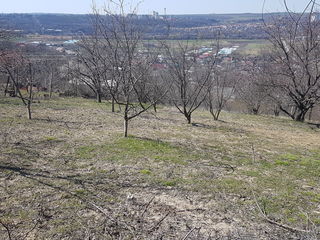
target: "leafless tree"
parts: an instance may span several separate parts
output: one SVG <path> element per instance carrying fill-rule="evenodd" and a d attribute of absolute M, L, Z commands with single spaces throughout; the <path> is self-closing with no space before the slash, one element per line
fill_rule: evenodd
<path fill-rule="evenodd" d="M 216 59 L 214 54 L 208 57 L 206 61 L 202 61 L 198 58 L 197 47 L 195 46 L 191 46 L 189 42 L 176 41 L 174 44 L 165 42 L 162 43 L 168 68 L 167 75 L 167 80 L 172 83 L 172 84 L 169 90 L 170 100 L 179 111 L 186 119 L 190 125 L 192 121 L 192 114 L 204 101 L 208 93 L 207 88 L 212 77 Z"/>
<path fill-rule="evenodd" d="M 304 121 L 307 113 L 316 104 L 320 102 L 320 60 L 319 56 L 320 52 L 319 38 L 320 30 L 320 23 L 319 16 L 316 10 L 318 4 L 316 0 L 310 0 L 306 6 L 302 13 L 294 13 L 288 8 L 286 0 L 283 1 L 286 7 L 287 15 L 280 18 L 278 17 L 271 22 L 265 22 L 265 29 L 269 36 L 269 40 L 273 46 L 272 59 L 274 64 L 273 71 L 274 77 L 270 79 L 269 85 L 272 89 L 276 89 L 272 97 L 278 102 L 280 110 L 285 113 L 293 119 L 297 121 Z"/>
<path fill-rule="evenodd" d="M 269 94 L 269 88 L 265 85 L 264 80 L 266 79 L 265 76 L 264 60 L 252 58 L 247 58 L 243 65 L 239 67 L 239 81 L 236 90 L 237 97 L 245 104 L 247 108 L 249 113 L 256 115 L 260 113 L 261 107 L 267 101 Z"/>
<path fill-rule="evenodd" d="M 104 9 L 104 15 L 100 14 L 98 10 L 94 8 L 94 20 L 99 49 L 98 55 L 99 57 L 99 63 L 102 67 L 103 71 L 104 85 L 116 103 L 121 106 L 123 110 L 124 126 L 124 136 L 128 137 L 128 125 L 129 121 L 143 113 L 156 104 L 161 97 L 157 99 L 151 99 L 150 92 L 153 88 L 147 85 L 152 83 L 148 79 L 151 68 L 155 61 L 157 53 L 143 49 L 143 29 L 135 21 L 135 9 L 129 15 L 126 11 L 124 0 L 109 1 L 109 7 Z"/>
<path fill-rule="evenodd" d="M 97 28 L 93 32 L 90 36 L 81 36 L 81 41 L 77 43 L 78 48 L 77 53 L 78 62 L 75 70 L 79 77 L 79 80 L 82 82 L 92 90 L 96 96 L 97 102 L 101 103 L 102 99 L 103 91 L 102 87 L 103 79 L 103 75 L 107 73 L 101 65 L 101 59 L 102 53 L 98 52 L 102 50 L 101 43 L 98 38 Z M 94 27 L 97 27 L 97 24 L 93 24 Z"/>
<path fill-rule="evenodd" d="M 15 37 L 15 33 L 14 35 L 13 32 L 4 30 L 0 30 L 0 50 L 2 50 L 2 51 L 9 48 L 12 48 L 13 42 L 12 43 L 12 38 Z"/>
<path fill-rule="evenodd" d="M 221 112 L 226 105 L 229 100 L 231 99 L 235 92 L 235 88 L 237 80 L 234 72 L 231 66 L 228 65 L 220 69 L 216 68 L 213 75 L 208 88 L 208 92 L 206 100 L 206 106 L 216 122 L 219 118 Z"/>
<path fill-rule="evenodd" d="M 50 97 L 51 98 L 54 91 L 57 90 L 58 86 L 62 88 L 62 73 L 63 75 L 62 67 L 65 63 L 65 60 L 61 59 L 52 59 L 48 58 L 50 59 L 45 59 L 38 63 L 38 67 L 40 67 L 42 71 L 39 71 L 40 77 L 42 78 L 39 83 L 39 85 L 43 87 L 44 90 L 48 92 L 48 97 Z"/>
<path fill-rule="evenodd" d="M 149 79 L 151 80 L 151 84 L 149 84 L 150 88 L 148 91 L 149 93 L 148 97 L 150 98 L 150 101 L 155 103 L 153 106 L 154 112 L 157 112 L 157 104 L 160 103 L 166 103 L 167 98 L 167 94 L 168 90 L 167 89 L 168 87 L 161 74 L 162 71 L 163 73 L 163 69 L 157 70 L 158 69 L 153 69 L 151 73 L 151 75 Z"/>
<path fill-rule="evenodd" d="M 34 93 L 34 69 L 32 63 L 20 53 L 16 52 L 8 51 L 10 52 L 2 52 L 0 58 L 0 66 L 3 73 L 7 74 L 15 89 L 17 93 L 17 97 L 19 97 L 24 105 L 26 106 L 28 115 L 28 119 L 32 119 L 31 110 L 31 106 L 33 101 Z M 21 86 L 26 87 L 27 93 L 23 94 L 21 90 L 20 91 Z"/>

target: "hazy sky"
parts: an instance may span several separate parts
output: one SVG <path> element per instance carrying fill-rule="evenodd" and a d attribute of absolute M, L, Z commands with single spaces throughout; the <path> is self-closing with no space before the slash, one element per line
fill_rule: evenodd
<path fill-rule="evenodd" d="M 264 0 L 144 0 L 139 6 L 139 13 L 150 13 L 154 10 L 163 15 L 165 7 L 167 10 L 167 14 L 199 13 L 247 13 L 249 12 L 254 13 L 259 13 L 261 12 Z M 36 13 L 40 12 L 47 13 L 89 13 L 92 5 L 92 0 L 0 0 L 0 13 Z M 283 4 L 282 5 L 283 0 L 266 0 L 265 12 L 284 11 Z M 309 0 L 287 0 L 288 4 L 293 11 L 301 11 Z M 95 0 L 97 6 L 102 6 L 105 1 L 103 0 Z M 139 0 L 128 0 L 132 5 L 136 5 Z"/>

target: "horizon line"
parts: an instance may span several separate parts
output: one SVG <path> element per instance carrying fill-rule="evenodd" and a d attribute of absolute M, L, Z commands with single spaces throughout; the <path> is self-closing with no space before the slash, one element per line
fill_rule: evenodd
<path fill-rule="evenodd" d="M 164 14 L 159 14 L 159 16 L 167 16 L 186 15 L 227 15 L 246 14 L 262 14 L 262 13 L 263 12 L 235 12 L 231 13 L 182 13 Z M 0 14 L 46 14 L 65 15 L 91 15 L 94 13 L 73 13 L 45 12 L 0 12 Z M 271 12 L 263 13 L 263 14 L 271 14 L 282 13 L 286 13 L 285 11 L 283 12 Z M 139 13 L 135 15 L 148 15 L 152 16 L 152 14 L 150 13 Z M 134 13 L 127 13 L 130 14 L 136 14 Z"/>

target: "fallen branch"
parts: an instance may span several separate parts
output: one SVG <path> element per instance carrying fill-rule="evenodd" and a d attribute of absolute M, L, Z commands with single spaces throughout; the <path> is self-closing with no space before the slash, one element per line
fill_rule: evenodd
<path fill-rule="evenodd" d="M 285 224 L 282 224 L 269 218 L 265 212 L 265 211 L 262 210 L 259 204 L 253 191 L 252 192 L 254 201 L 259 211 L 265 220 L 271 224 L 275 225 L 282 228 L 292 232 L 306 233 L 310 234 L 311 232 L 311 231 L 300 229 L 289 226 Z"/>
<path fill-rule="evenodd" d="M 35 230 L 39 223 L 39 220 L 37 220 L 33 227 L 30 229 L 32 230 L 30 230 L 24 235 L 23 239 L 27 239 L 29 234 L 33 231 Z"/>
<path fill-rule="evenodd" d="M 149 233 L 151 233 L 158 228 L 161 224 L 171 213 L 172 212 L 168 212 L 162 219 L 159 219 L 161 220 L 156 223 L 158 224 L 154 224 L 156 225 L 152 227 L 148 232 Z"/>
<path fill-rule="evenodd" d="M 6 229 L 8 235 L 8 239 L 11 240 L 12 240 L 11 231 L 8 225 L 4 223 L 0 220 L 0 224 Z"/>
<path fill-rule="evenodd" d="M 182 240 L 186 240 L 194 230 L 198 230 L 198 232 L 201 228 L 202 227 L 198 228 L 195 227 L 189 231 L 182 239 Z"/>
<path fill-rule="evenodd" d="M 150 201 L 149 201 L 141 215 L 141 217 L 143 217 L 149 207 L 155 198 L 155 197 L 154 195 Z"/>
<path fill-rule="evenodd" d="M 92 202 L 87 202 L 95 208 L 100 212 L 102 213 L 109 219 L 115 223 L 119 223 L 119 222 L 119 221 L 111 217 L 109 213 L 107 212 L 101 207 Z M 128 229 L 126 230 L 129 230 L 134 237 L 135 235 L 135 234 L 133 230 L 132 230 L 130 226 L 129 226 L 124 222 L 120 222 L 121 223 Z"/>

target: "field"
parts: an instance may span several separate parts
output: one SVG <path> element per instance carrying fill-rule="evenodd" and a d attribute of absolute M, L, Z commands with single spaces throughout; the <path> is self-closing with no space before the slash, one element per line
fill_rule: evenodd
<path fill-rule="evenodd" d="M 271 46 L 271 44 L 267 41 L 269 40 L 261 39 L 221 39 L 220 38 L 219 43 L 220 48 L 228 47 L 229 48 L 235 46 L 239 46 L 239 48 L 234 52 L 239 54 L 242 56 L 255 55 L 259 55 L 265 50 Z M 209 47 L 213 45 L 217 45 L 217 41 L 215 40 L 180 40 L 181 43 L 186 44 L 191 47 Z M 178 40 L 168 40 L 168 43 L 172 44 L 174 46 L 178 44 Z M 157 42 L 155 41 L 148 41 L 148 43 L 153 43 L 157 44 Z"/>
<path fill-rule="evenodd" d="M 264 39 L 220 39 L 219 44 L 220 48 L 228 47 L 229 48 L 235 46 L 239 46 L 238 50 L 234 52 L 242 56 L 253 55 L 258 55 L 262 53 L 260 52 L 264 50 L 269 47 L 270 47 L 270 43 Z M 38 35 L 29 35 L 25 38 L 18 39 L 19 41 L 28 42 L 40 42 L 52 44 L 63 44 L 64 41 L 73 39 L 73 36 L 60 36 Z M 190 45 L 188 46 L 197 48 L 204 47 L 209 47 L 217 44 L 216 40 L 180 40 L 181 43 Z M 158 45 L 160 42 L 153 40 L 147 40 L 143 43 L 147 44 L 153 44 Z M 167 43 L 171 44 L 175 47 L 178 43 L 178 40 L 167 40 Z M 68 46 L 64 46 L 67 48 L 74 48 L 73 44 Z"/>
<path fill-rule="evenodd" d="M 221 121 L 213 121 L 207 111 L 199 110 L 194 114 L 194 125 L 188 125 L 175 108 L 161 106 L 156 114 L 151 111 L 129 123 L 130 138 L 122 138 L 123 123 L 120 112 L 112 114 L 110 103 L 97 104 L 92 100 L 77 98 L 57 98 L 34 104 L 32 121 L 26 119 L 26 110 L 17 99 L 0 97 L 0 239 L 22 239 L 316 239 L 320 224 L 320 129 L 306 123 L 297 123 L 288 119 L 223 112 Z"/>

